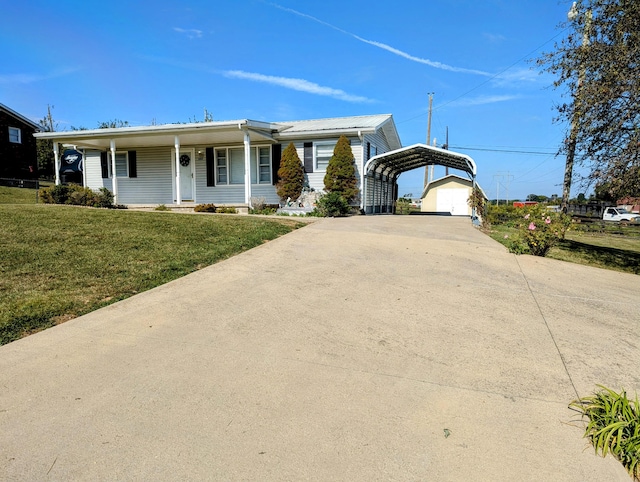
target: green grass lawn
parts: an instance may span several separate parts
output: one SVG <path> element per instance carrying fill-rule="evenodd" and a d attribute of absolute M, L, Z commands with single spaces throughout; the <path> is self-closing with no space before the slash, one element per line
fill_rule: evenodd
<path fill-rule="evenodd" d="M 633 226 L 621 227 L 617 224 L 596 230 L 594 226 L 584 227 L 575 227 L 566 233 L 565 240 L 548 252 L 547 257 L 570 262 L 626 272 L 640 274 L 640 227 Z M 497 241 L 505 244 L 504 235 L 514 236 L 516 230 L 503 225 L 493 226 L 488 234 Z"/>
<path fill-rule="evenodd" d="M 37 190 L 31 189 L 12 187 L 0 186 L 0 204 L 35 204 L 37 200 Z"/>
<path fill-rule="evenodd" d="M 208 215 L 194 215 L 165 212 L 140 212 L 51 205 L 1 204 L 0 209 L 0 345 L 31 333 L 83 314 L 167 282 L 283 235 L 306 224 L 290 218 L 266 218 Z"/>

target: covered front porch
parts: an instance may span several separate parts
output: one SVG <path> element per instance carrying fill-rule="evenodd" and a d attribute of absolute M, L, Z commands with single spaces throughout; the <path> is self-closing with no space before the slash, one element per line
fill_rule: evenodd
<path fill-rule="evenodd" d="M 273 196 L 279 160 L 279 145 L 272 135 L 277 128 L 273 124 L 247 120 L 106 129 L 65 132 L 42 133 L 37 137 L 53 140 L 56 178 L 56 184 L 60 184 L 61 151 L 66 147 L 72 147 L 85 155 L 85 167 L 82 174 L 83 185 L 95 189 L 106 186 L 114 195 L 114 202 L 134 206 L 165 204 L 175 206 L 212 202 L 214 189 L 220 195 L 217 199 L 219 203 L 237 206 L 241 210 L 250 207 L 252 196 Z"/>

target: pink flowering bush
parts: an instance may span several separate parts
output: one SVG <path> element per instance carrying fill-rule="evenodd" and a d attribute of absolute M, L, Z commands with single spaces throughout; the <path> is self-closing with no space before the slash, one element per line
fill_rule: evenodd
<path fill-rule="evenodd" d="M 566 232 L 570 224 L 570 217 L 564 214 L 555 212 L 550 212 L 543 206 L 537 205 L 520 208 L 519 223 L 517 223 L 518 233 L 507 242 L 507 246 L 510 252 L 518 254 L 524 254 L 526 253 L 537 256 L 545 256 L 551 248 L 564 238 Z"/>

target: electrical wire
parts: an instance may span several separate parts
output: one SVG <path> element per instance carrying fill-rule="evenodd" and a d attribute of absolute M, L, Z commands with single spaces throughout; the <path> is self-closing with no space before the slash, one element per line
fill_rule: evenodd
<path fill-rule="evenodd" d="M 506 68 L 457 97 L 451 100 L 437 106 L 432 110 L 435 111 L 460 99 L 490 82 L 506 72 L 519 63 L 528 58 L 534 53 L 539 50 L 550 42 L 554 40 L 570 28 L 571 27 L 567 27 L 546 41 L 536 48 L 513 63 Z M 400 124 L 411 121 L 429 114 L 428 113 L 422 113 L 414 117 L 396 122 Z"/>

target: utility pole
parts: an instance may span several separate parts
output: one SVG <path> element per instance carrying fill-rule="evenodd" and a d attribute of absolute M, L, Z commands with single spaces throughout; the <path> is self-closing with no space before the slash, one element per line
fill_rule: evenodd
<path fill-rule="evenodd" d="M 432 111 L 433 93 L 431 92 L 427 94 L 429 94 L 429 102 L 428 119 L 427 128 L 426 145 L 431 145 L 431 125 Z M 428 172 L 429 171 L 428 166 L 425 166 L 424 183 L 424 187 L 426 187 L 429 181 L 429 177 Z"/>
<path fill-rule="evenodd" d="M 446 128 L 446 133 L 445 144 L 443 145 L 443 149 L 448 149 L 449 144 L 448 127 L 447 125 Z M 446 166 L 445 171 L 445 175 L 448 176 L 449 174 L 449 168 L 450 167 Z"/>
<path fill-rule="evenodd" d="M 514 177 L 514 176 L 510 174 L 510 171 L 507 171 L 506 178 L 506 204 L 508 204 L 509 200 L 509 188 L 510 182 Z"/>
<path fill-rule="evenodd" d="M 493 176 L 494 180 L 498 179 L 496 182 L 496 206 L 499 205 L 499 200 L 500 184 L 501 180 L 505 177 L 502 174 L 498 173 Z"/>

